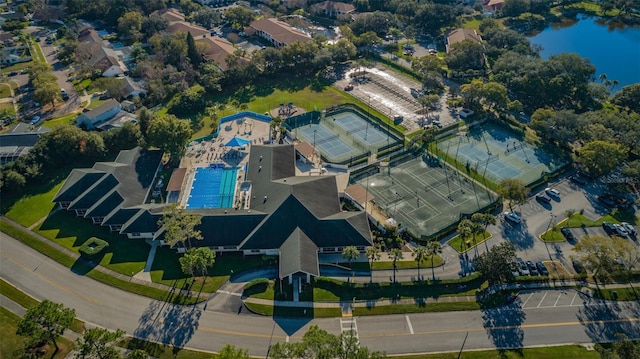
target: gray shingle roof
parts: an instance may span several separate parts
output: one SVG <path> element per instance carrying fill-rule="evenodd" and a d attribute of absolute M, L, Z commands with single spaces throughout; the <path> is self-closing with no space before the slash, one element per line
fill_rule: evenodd
<path fill-rule="evenodd" d="M 315 244 L 300 228 L 296 228 L 279 248 L 279 274 L 281 278 L 293 274 L 301 272 L 310 274 L 315 276 L 319 276 L 319 266 L 317 254 L 318 248 Z"/>

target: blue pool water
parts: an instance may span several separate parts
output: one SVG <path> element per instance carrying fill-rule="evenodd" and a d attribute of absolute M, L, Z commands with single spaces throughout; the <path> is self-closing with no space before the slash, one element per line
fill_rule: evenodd
<path fill-rule="evenodd" d="M 205 208 L 232 208 L 238 168 L 225 168 L 221 166 L 207 168 L 197 168 L 195 174 L 186 208 L 192 209 Z"/>

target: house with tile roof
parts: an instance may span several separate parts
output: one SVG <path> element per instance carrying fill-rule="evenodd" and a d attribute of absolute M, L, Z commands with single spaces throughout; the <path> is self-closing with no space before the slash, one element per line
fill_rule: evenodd
<path fill-rule="evenodd" d="M 476 42 L 482 44 L 482 39 L 480 35 L 473 29 L 469 29 L 459 28 L 451 31 L 447 34 L 446 41 L 446 53 L 450 52 L 452 45 L 458 43 L 468 40 Z"/>
<path fill-rule="evenodd" d="M 296 42 L 305 42 L 312 41 L 312 38 L 307 34 L 293 27 L 286 23 L 273 18 L 263 18 L 251 22 L 250 27 L 254 34 L 263 38 L 273 45 L 273 46 L 278 48 L 286 46 Z"/>
<path fill-rule="evenodd" d="M 325 2 L 318 3 L 311 6 L 313 12 L 318 15 L 332 18 L 336 18 L 340 16 L 349 15 L 355 12 L 355 6 L 349 3 L 342 2 L 336 1 L 323 1 Z"/>
<path fill-rule="evenodd" d="M 221 71 L 226 71 L 229 67 L 227 63 L 227 58 L 235 53 L 236 49 L 230 42 L 225 39 L 218 37 L 207 37 L 202 39 L 196 40 L 196 43 L 202 44 L 204 49 L 203 56 L 205 60 L 216 63 Z M 240 57 L 238 61 L 245 63 L 249 61 L 249 59 L 245 57 Z"/>

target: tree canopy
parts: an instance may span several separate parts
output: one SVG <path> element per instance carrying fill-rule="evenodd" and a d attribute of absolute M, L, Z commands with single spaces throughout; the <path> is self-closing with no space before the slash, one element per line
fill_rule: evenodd
<path fill-rule="evenodd" d="M 75 316 L 75 309 L 66 308 L 61 304 L 52 302 L 48 300 L 44 300 L 33 307 L 29 308 L 18 324 L 16 334 L 25 336 L 31 340 L 31 343 L 42 342 L 47 343 L 52 341 L 57 351 L 59 348 L 56 339 L 64 333 L 71 325 Z"/>
<path fill-rule="evenodd" d="M 159 116 L 152 121 L 148 127 L 146 139 L 147 145 L 156 147 L 169 154 L 171 161 L 178 161 L 184 154 L 186 145 L 191 137 L 192 133 L 191 125 L 189 121 L 179 119 L 173 115 L 168 114 Z"/>

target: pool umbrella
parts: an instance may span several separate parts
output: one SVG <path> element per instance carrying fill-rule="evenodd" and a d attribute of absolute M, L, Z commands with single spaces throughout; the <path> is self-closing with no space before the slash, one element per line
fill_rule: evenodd
<path fill-rule="evenodd" d="M 251 141 L 249 140 L 238 137 L 233 137 L 230 141 L 225 144 L 225 147 L 241 147 L 251 143 Z"/>

